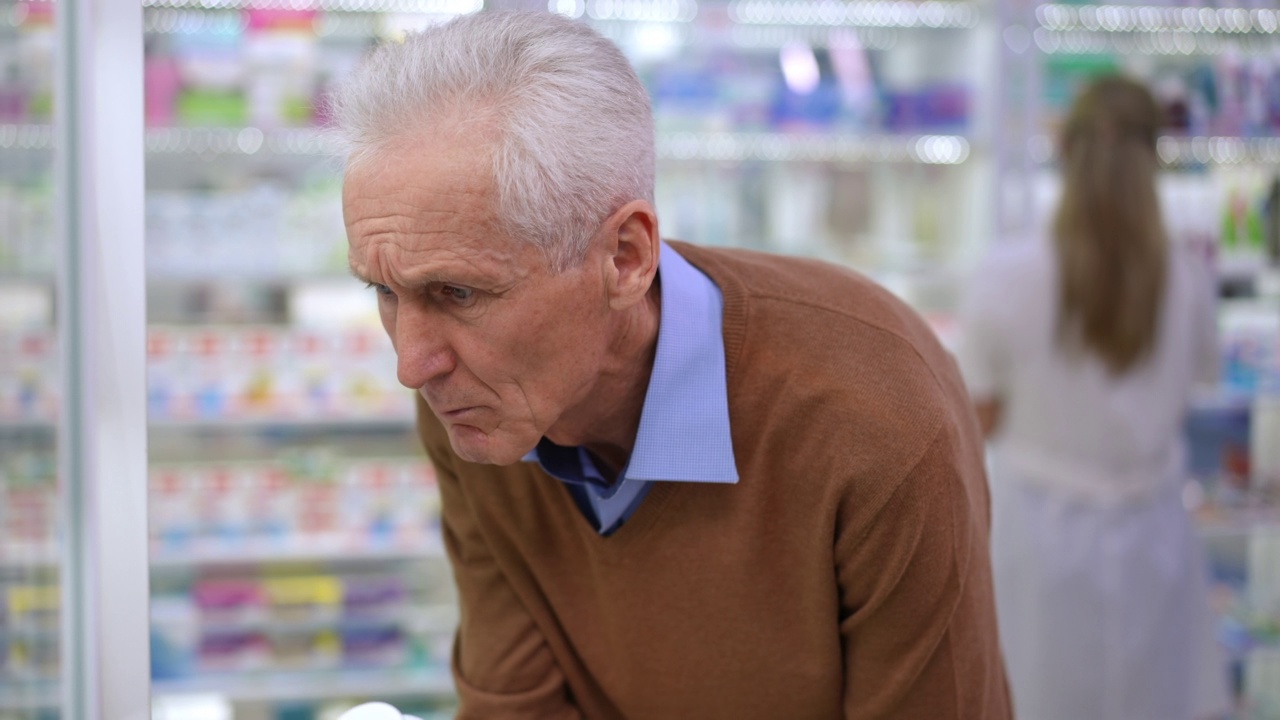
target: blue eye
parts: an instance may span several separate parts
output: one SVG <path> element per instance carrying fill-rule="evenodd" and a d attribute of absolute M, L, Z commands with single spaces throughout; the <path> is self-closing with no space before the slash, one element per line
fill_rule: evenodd
<path fill-rule="evenodd" d="M 474 299 L 475 293 L 475 289 L 449 285 L 442 286 L 442 292 L 454 301 L 460 304 L 468 304 Z"/>
<path fill-rule="evenodd" d="M 388 297 L 393 297 L 394 293 L 388 286 L 371 282 L 366 285 L 370 288 L 374 289 L 379 296 Z"/>

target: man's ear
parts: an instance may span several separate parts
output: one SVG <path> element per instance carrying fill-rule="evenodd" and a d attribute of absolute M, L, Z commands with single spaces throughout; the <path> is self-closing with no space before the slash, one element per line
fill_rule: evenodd
<path fill-rule="evenodd" d="M 604 259 L 610 305 L 614 309 L 625 309 L 643 300 L 653 283 L 657 272 L 661 240 L 655 210 L 646 200 L 635 200 L 619 208 L 605 223 L 601 231 L 607 234 L 602 243 L 606 251 Z"/>

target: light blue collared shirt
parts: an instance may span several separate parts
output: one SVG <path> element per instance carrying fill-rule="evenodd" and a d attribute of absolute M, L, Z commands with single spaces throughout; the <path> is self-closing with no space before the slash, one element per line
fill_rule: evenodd
<path fill-rule="evenodd" d="M 602 535 L 610 535 L 636 511 L 654 481 L 681 482 L 736 483 L 738 479 L 730 434 L 725 357 L 722 333 L 723 296 L 717 285 L 664 242 L 661 247 L 659 266 L 661 309 L 655 358 L 631 458 L 614 484 L 608 484 L 585 448 L 557 446 L 545 438 L 523 460 L 540 463 L 547 472 L 565 483 L 582 511 Z"/>

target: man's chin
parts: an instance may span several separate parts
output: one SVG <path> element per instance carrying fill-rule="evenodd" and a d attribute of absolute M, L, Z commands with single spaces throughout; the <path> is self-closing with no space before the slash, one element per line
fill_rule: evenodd
<path fill-rule="evenodd" d="M 500 441 L 472 426 L 454 425 L 447 428 L 451 446 L 455 453 L 462 459 L 471 463 L 497 465 L 510 465 L 521 461 L 529 451 L 514 447 L 513 443 Z"/>

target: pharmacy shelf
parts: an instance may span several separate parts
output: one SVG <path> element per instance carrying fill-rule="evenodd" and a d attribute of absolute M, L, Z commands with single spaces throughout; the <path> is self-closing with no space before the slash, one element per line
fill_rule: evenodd
<path fill-rule="evenodd" d="M 1081 30 L 1052 31 L 1042 27 L 1034 31 L 1033 36 L 1036 46 L 1047 54 L 1105 54 L 1155 56 L 1211 56 L 1231 52 L 1248 56 L 1273 53 L 1280 44 L 1280 36 L 1267 34 L 1240 34 L 1234 35 L 1184 31 L 1130 32 L 1116 32 Z"/>
<path fill-rule="evenodd" d="M 328 630 L 378 626 L 399 626 L 416 635 L 451 633 L 457 627 L 458 615 L 455 605 L 436 608 L 415 605 L 395 611 L 387 611 L 362 615 L 346 613 L 337 607 L 334 616 L 300 620 L 282 620 L 268 616 L 238 620 L 168 618 L 153 614 L 152 625 L 159 626 L 195 625 L 203 633 L 259 631 L 269 635 L 303 634 Z M 56 633 L 57 628 L 33 628 L 11 632 L 15 635 L 32 635 Z M 4 631 L 0 630 L 0 638 L 4 638 Z"/>
<path fill-rule="evenodd" d="M 1190 404 L 1191 412 L 1210 412 L 1248 410 L 1253 401 L 1253 394 L 1242 390 L 1235 390 L 1224 388 L 1214 388 L 1210 389 L 1198 389 L 1193 394 Z"/>
<path fill-rule="evenodd" d="M 1280 11 L 1271 9 L 1158 7 L 1149 6 L 1045 4 L 1036 8 L 1037 28 L 1033 35 L 1037 48 L 1049 54 L 1076 54 L 1109 53 L 1124 55 L 1216 55 L 1229 51 L 1250 55 L 1273 52 L 1280 41 Z"/>
<path fill-rule="evenodd" d="M 429 15 L 457 15 L 473 13 L 483 9 L 484 0 L 143 0 L 143 8 L 163 8 L 205 10 L 239 10 L 243 9 L 309 11 L 372 13 L 399 13 Z"/>
<path fill-rule="evenodd" d="M 54 282 L 54 273 L 48 270 L 20 269 L 10 267 L 0 269 L 0 288 L 20 283 L 28 285 L 41 286 L 48 286 Z"/>
<path fill-rule="evenodd" d="M 386 669 L 285 673 L 261 672 L 255 674 L 208 676 L 176 680 L 152 680 L 152 696 L 217 695 L 233 702 L 301 701 L 346 698 L 365 698 L 388 699 L 415 697 L 451 697 L 454 693 L 452 681 L 448 673 L 419 670 Z M 0 680 L 6 691 L 0 698 L 0 710 L 34 710 L 55 709 L 59 704 L 57 689 L 44 682 L 30 689 Z"/>
<path fill-rule="evenodd" d="M 153 696 L 164 696 L 200 694 L 222 696 L 234 702 L 255 702 L 317 700 L 355 697 L 386 699 L 413 697 L 451 697 L 454 693 L 453 682 L 447 673 L 418 670 L 370 669 L 355 670 L 284 673 L 261 672 L 250 675 L 227 675 L 176 680 L 155 680 L 152 684 Z"/>
<path fill-rule="evenodd" d="M 841 27 L 915 28 L 924 29 L 969 29 L 977 27 L 982 18 L 978 3 L 960 1 L 952 2 L 897 0 L 856 0 L 849 2 L 838 0 L 793 0 L 786 2 L 771 0 L 734 0 L 728 4 L 729 17 L 735 22 L 746 24 L 771 25 L 795 25 Z"/>
<path fill-rule="evenodd" d="M 306 547 L 278 548 L 270 547 L 254 547 L 185 551 L 165 551 L 152 554 L 151 565 L 152 570 L 176 570 L 197 567 L 233 566 L 263 564 L 350 563 L 385 563 L 444 558 L 443 547 L 437 542 L 426 542 L 420 547 L 369 547 L 365 548 L 331 547 L 316 544 Z"/>
<path fill-rule="evenodd" d="M 1260 281 L 1263 276 L 1273 271 L 1267 259 L 1259 255 L 1249 256 L 1237 256 L 1225 252 L 1217 261 L 1219 279 L 1223 281 Z"/>
<path fill-rule="evenodd" d="M 398 546 L 355 548 L 313 544 L 307 547 L 278 548 L 274 547 L 252 547 L 156 552 L 151 559 L 151 569 L 158 571 L 250 565 L 329 563 L 335 564 L 384 563 L 441 559 L 445 557 L 443 549 L 439 542 L 423 542 L 420 547 L 408 548 Z M 24 570 L 55 567 L 59 562 L 56 549 L 47 545 L 16 550 L 0 546 L 0 569 Z"/>
<path fill-rule="evenodd" d="M 247 30 L 249 18 L 246 12 L 240 9 L 198 9 L 167 7 L 149 7 L 144 12 L 144 32 L 153 35 L 184 35 L 201 33 L 220 34 L 235 34 Z M 378 14 L 365 12 L 353 13 L 325 13 L 317 16 L 314 21 L 314 32 L 318 38 L 339 40 L 350 39 L 373 39 L 386 35 L 389 27 L 382 23 Z"/>
<path fill-rule="evenodd" d="M 1268 9 L 1169 7 L 1127 5 L 1088 5 L 1044 4 L 1036 7 L 1036 18 L 1041 28 L 1053 31 L 1080 30 L 1121 33 L 1142 32 L 1169 32 L 1235 35 L 1255 34 L 1274 35 L 1280 32 L 1280 10 Z"/>
<path fill-rule="evenodd" d="M 0 693 L 0 710 L 13 711 L 36 711 L 56 709 L 61 704 L 56 684 L 48 682 L 29 685 L 25 683 L 11 681 L 4 677 L 0 677 L 0 688 L 4 688 L 4 692 Z"/>
<path fill-rule="evenodd" d="M 153 155 L 235 155 L 250 156 L 258 154 L 272 155 L 317 156 L 336 155 L 340 147 L 334 138 L 323 130 L 312 128 L 292 128 L 264 130 L 254 127 L 201 127 L 197 128 L 151 128 L 146 131 L 146 150 Z"/>
<path fill-rule="evenodd" d="M 1196 526 L 1200 535 L 1205 538 L 1226 538 L 1247 536 L 1260 529 L 1266 529 L 1280 534 L 1280 502 L 1243 507 L 1225 508 L 1218 507 L 1203 509 L 1196 514 Z"/>
<path fill-rule="evenodd" d="M 1280 137 L 1185 136 L 1177 135 L 1164 135 L 1157 140 L 1157 152 L 1162 162 L 1169 168 L 1189 168 L 1213 165 L 1271 165 L 1280 163 Z M 1033 160 L 1043 165 L 1056 161 L 1053 141 L 1048 135 L 1037 135 L 1028 142 L 1028 150 Z"/>
<path fill-rule="evenodd" d="M 1162 161 L 1171 166 L 1266 164 L 1280 163 L 1280 137 L 1258 137 L 1254 138 L 1232 137 L 1185 137 L 1165 136 L 1158 140 L 1157 149 Z"/>
<path fill-rule="evenodd" d="M 61 629 L 56 625 L 23 625 L 16 627 L 6 627 L 0 626 L 0 643 L 16 640 L 30 640 L 57 636 Z"/>
<path fill-rule="evenodd" d="M 951 165 L 964 163 L 972 153 L 968 138 L 957 135 L 869 135 L 822 133 L 723 132 L 664 132 L 657 135 L 657 154 L 660 159 L 693 161 L 814 162 L 841 163 L 870 162 L 912 163 Z M 249 156 L 264 154 L 310 157 L 336 155 L 339 146 L 333 136 L 322 130 L 308 128 L 265 130 L 254 127 L 237 128 L 152 128 L 146 132 L 146 148 L 153 156 L 176 155 L 230 155 Z M 0 148 L 9 145 L 27 148 L 47 147 L 53 137 L 47 126 L 19 125 L 0 125 Z"/>
<path fill-rule="evenodd" d="M 152 420 L 147 427 L 152 432 L 178 431 L 187 432 L 274 432 L 329 433 L 352 430 L 375 433 L 408 432 L 412 430 L 416 421 L 412 414 L 391 416 L 305 417 L 269 417 L 232 419 L 224 418 L 169 420 Z M 57 425 L 51 420 L 0 420 L 0 437 L 11 435 L 49 434 L 56 431 Z"/>
<path fill-rule="evenodd" d="M 57 429 L 56 423 L 50 419 L 35 420 L 31 419 L 6 419 L 0 418 L 0 436 L 13 435 L 47 434 L 53 432 Z"/>
<path fill-rule="evenodd" d="M 743 24 L 940 29 L 968 29 L 976 27 L 982 18 L 978 3 L 964 0 L 852 0 L 794 0 L 790 2 L 776 2 L 772 0 L 734 0 L 726 5 L 730 21 Z M 483 0 L 144 0 L 143 7 L 202 11 L 257 9 L 318 10 L 347 13 L 401 13 L 443 16 L 467 14 L 483 9 Z M 651 23 L 686 23 L 694 21 L 702 9 L 696 0 L 555 0 L 548 8 L 572 18 L 588 18 L 592 20 Z M 187 18 L 185 23 L 179 22 L 172 28 L 148 28 L 162 31 L 195 32 L 202 28 L 196 18 Z"/>
<path fill-rule="evenodd" d="M 53 125 L 33 124 L 0 124 L 0 150 L 18 149 L 23 150 L 47 150 L 52 148 L 54 140 L 54 129 Z"/>
<path fill-rule="evenodd" d="M 309 157 L 332 155 L 337 152 L 337 143 L 324 131 L 312 128 L 278 129 L 264 131 L 255 127 L 201 127 L 197 128 L 150 128 L 146 130 L 145 143 L 147 151 L 154 155 L 288 155 Z M 52 125 L 0 124 L 0 149 L 48 150 L 52 148 L 54 134 Z"/>
<path fill-rule="evenodd" d="M 373 432 L 395 432 L 411 430 L 415 423 L 415 417 L 410 413 L 404 415 L 376 416 L 309 417 L 303 416 L 275 417 L 187 419 L 154 419 L 148 425 L 150 431 L 229 431 L 258 432 L 277 431 L 328 432 L 355 429 Z"/>
<path fill-rule="evenodd" d="M 210 619 L 193 614 L 189 617 L 166 617 L 159 613 L 152 613 L 151 622 L 153 627 L 193 627 L 206 634 L 241 632 L 260 632 L 270 636 L 306 634 L 337 629 L 346 630 L 361 628 L 397 626 L 417 636 L 453 633 L 457 626 L 458 614 L 455 606 L 429 607 L 415 605 L 394 611 L 383 611 L 364 615 L 347 613 L 337 607 L 332 616 L 298 620 L 284 620 L 268 616 L 232 620 Z M 0 643 L 22 640 L 39 640 L 57 637 L 61 631 L 58 625 L 23 625 L 15 627 L 0 627 Z"/>
<path fill-rule="evenodd" d="M 56 547 L 49 543 L 43 543 L 19 544 L 11 542 L 0 546 L 0 577 L 6 571 L 15 571 L 21 573 L 57 567 L 61 561 Z"/>
<path fill-rule="evenodd" d="M 956 135 L 841 135 L 833 134 L 701 132 L 667 132 L 657 136 L 657 154 L 659 159 L 677 161 L 752 162 L 796 162 L 849 163 L 876 162 L 951 165 L 963 163 L 971 155 L 971 146 L 966 138 Z"/>

